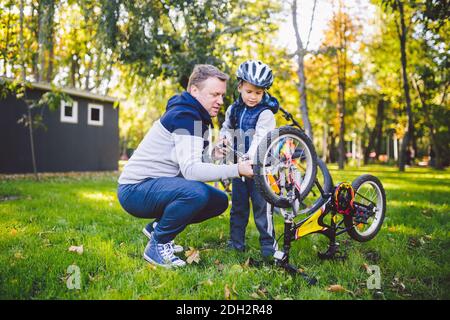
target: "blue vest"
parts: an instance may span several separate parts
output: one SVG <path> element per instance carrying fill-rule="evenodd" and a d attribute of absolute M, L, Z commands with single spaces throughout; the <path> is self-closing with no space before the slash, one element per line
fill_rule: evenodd
<path fill-rule="evenodd" d="M 267 109 L 271 110 L 275 114 L 279 109 L 279 104 L 276 98 L 272 97 L 267 93 L 265 93 L 260 103 L 253 107 L 248 107 L 243 101 L 241 96 L 232 104 L 230 114 L 230 122 L 232 129 L 237 130 L 239 137 L 235 137 L 234 145 L 234 149 L 246 153 L 251 145 L 257 122 L 261 113 Z M 241 150 L 243 147 L 238 145 L 237 141 L 241 142 L 245 141 L 245 150 Z"/>

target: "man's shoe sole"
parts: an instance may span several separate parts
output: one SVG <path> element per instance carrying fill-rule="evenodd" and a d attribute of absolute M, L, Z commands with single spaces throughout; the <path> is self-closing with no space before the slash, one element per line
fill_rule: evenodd
<path fill-rule="evenodd" d="M 162 267 L 168 269 L 172 268 L 174 266 L 164 264 L 160 264 L 153 260 L 144 253 L 143 256 L 144 259 L 148 262 L 154 265 Z"/>

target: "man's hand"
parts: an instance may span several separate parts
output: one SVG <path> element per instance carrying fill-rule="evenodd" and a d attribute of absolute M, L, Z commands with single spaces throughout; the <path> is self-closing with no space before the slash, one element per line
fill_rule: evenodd
<path fill-rule="evenodd" d="M 238 164 L 238 170 L 241 177 L 252 178 L 254 174 L 253 171 L 252 165 L 252 161 L 248 160 L 244 161 L 243 161 Z"/>
<path fill-rule="evenodd" d="M 222 138 L 224 139 L 220 139 L 216 145 L 213 150 L 213 158 L 214 160 L 223 159 L 226 155 L 227 151 L 226 147 L 228 144 L 228 142 L 226 138 Z"/>

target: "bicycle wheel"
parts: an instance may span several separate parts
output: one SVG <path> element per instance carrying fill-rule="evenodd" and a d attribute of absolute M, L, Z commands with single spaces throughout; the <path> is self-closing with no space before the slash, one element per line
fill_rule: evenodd
<path fill-rule="evenodd" d="M 365 242 L 374 238 L 379 231 L 384 220 L 386 208 L 386 200 L 385 191 L 382 184 L 379 179 L 371 175 L 366 174 L 359 177 L 351 183 L 355 193 L 355 196 L 353 201 L 354 211 L 353 215 L 345 215 L 344 220 L 345 225 L 351 238 L 360 242 Z"/>
<path fill-rule="evenodd" d="M 317 172 L 317 158 L 314 146 L 311 141 L 304 132 L 296 128 L 288 126 L 284 126 L 270 132 L 257 148 L 257 160 L 254 168 L 255 178 L 255 184 L 262 194 L 266 201 L 277 207 L 284 208 L 290 207 L 290 202 L 298 198 L 303 199 L 307 196 L 314 184 Z"/>

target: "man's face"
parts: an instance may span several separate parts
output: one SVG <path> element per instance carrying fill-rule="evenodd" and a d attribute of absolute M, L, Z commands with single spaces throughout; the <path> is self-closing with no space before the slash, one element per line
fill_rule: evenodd
<path fill-rule="evenodd" d="M 226 92 L 226 82 L 214 77 L 211 77 L 206 80 L 200 85 L 201 89 L 193 84 L 190 90 L 190 94 L 197 99 L 206 110 L 207 110 L 211 117 L 215 117 L 218 113 L 220 108 L 223 104 L 223 98 Z"/>

